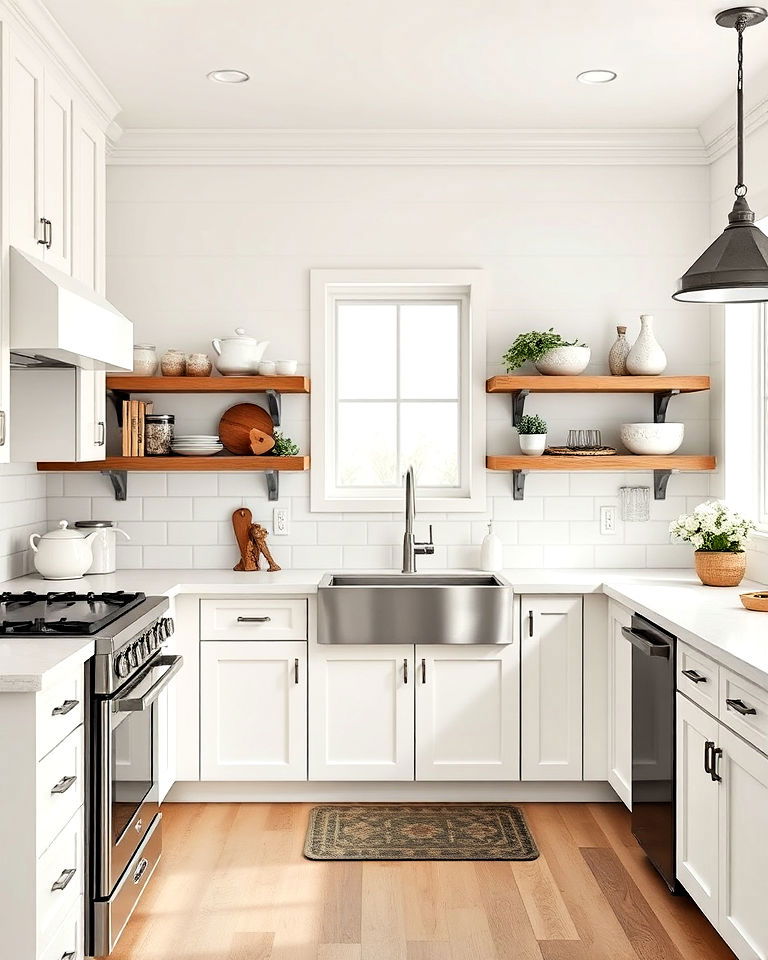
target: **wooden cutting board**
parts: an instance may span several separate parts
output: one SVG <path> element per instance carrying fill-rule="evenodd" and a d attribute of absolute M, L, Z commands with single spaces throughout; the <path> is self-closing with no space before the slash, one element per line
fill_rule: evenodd
<path fill-rule="evenodd" d="M 250 447 L 252 452 L 256 455 L 262 455 L 267 453 L 275 447 L 275 440 L 273 436 L 256 428 L 250 429 Z"/>
<path fill-rule="evenodd" d="M 237 571 L 244 569 L 245 562 L 249 540 L 248 532 L 252 522 L 252 513 L 250 509 L 246 508 L 240 508 L 235 510 L 232 516 L 232 520 L 234 532 L 240 551 L 241 558 L 233 569 Z"/>
<path fill-rule="evenodd" d="M 253 403 L 241 403 L 231 407 L 225 412 L 220 421 L 218 430 L 220 439 L 226 450 L 233 454 L 242 455 L 252 455 L 250 431 L 256 429 L 272 437 L 274 428 L 270 414 L 263 408 Z"/>

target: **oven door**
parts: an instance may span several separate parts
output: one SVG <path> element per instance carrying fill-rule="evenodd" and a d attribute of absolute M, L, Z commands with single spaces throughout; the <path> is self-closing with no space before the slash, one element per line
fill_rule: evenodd
<path fill-rule="evenodd" d="M 136 852 L 159 809 L 156 763 L 154 753 L 157 698 L 182 666 L 182 658 L 178 656 L 157 656 L 141 674 L 111 697 L 99 699 L 97 708 L 101 748 L 98 753 L 102 763 L 96 772 L 97 856 L 96 898 L 108 897 Z"/>

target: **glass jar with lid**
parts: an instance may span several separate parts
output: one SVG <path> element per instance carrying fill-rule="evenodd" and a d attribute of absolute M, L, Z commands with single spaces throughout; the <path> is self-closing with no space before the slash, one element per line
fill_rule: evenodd
<path fill-rule="evenodd" d="M 135 344 L 133 348 L 133 368 L 132 373 L 137 376 L 154 376 L 157 371 L 159 362 L 157 357 L 155 345 L 143 344 Z"/>
<path fill-rule="evenodd" d="M 166 456 L 171 454 L 175 420 L 175 416 L 170 414 L 146 414 L 145 419 L 144 439 L 146 456 Z"/>

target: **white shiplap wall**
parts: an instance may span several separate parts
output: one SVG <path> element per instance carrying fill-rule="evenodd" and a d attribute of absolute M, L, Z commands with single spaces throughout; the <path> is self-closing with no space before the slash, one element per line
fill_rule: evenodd
<path fill-rule="evenodd" d="M 589 343 L 594 353 L 590 372 L 607 372 L 606 356 L 620 322 L 636 334 L 640 312 L 654 312 L 671 373 L 708 373 L 710 361 L 707 308 L 676 304 L 669 298 L 675 278 L 709 238 L 708 170 L 700 167 L 597 166 L 529 167 L 112 167 L 108 176 L 108 296 L 134 321 L 137 340 L 188 350 L 210 350 L 210 340 L 239 326 L 272 343 L 268 357 L 298 357 L 301 372 L 309 372 L 308 271 L 314 267 L 480 267 L 489 276 L 488 375 L 503 372 L 498 359 L 519 331 L 550 326 Z M 506 546 L 507 566 L 688 566 L 690 549 L 668 544 L 667 521 L 708 494 L 707 475 L 673 475 L 667 501 L 653 504 L 651 523 L 620 525 L 615 537 L 599 535 L 599 506 L 616 502 L 621 483 L 650 483 L 650 476 L 605 474 L 528 475 L 525 501 L 513 502 L 509 475 L 489 474 L 488 514 L 422 517 L 435 523 L 436 556 L 421 566 L 475 565 L 486 519 L 492 515 Z M 107 480 L 94 473 L 49 476 L 48 518 L 108 517 L 118 519 L 134 539 L 119 551 L 123 566 L 228 567 L 236 558 L 228 517 L 242 503 L 269 524 L 272 515 L 261 477 L 232 474 L 130 474 L 128 501 L 115 504 Z M 308 508 L 308 476 L 281 476 L 281 502 L 290 509 L 291 536 L 272 539 L 275 555 L 287 567 L 377 567 L 398 564 L 402 529 L 400 516 L 312 514 Z M 621 421 L 650 419 L 648 397 L 531 397 L 527 407 L 548 419 L 552 441 L 562 442 L 569 427 L 600 427 L 607 442 L 615 442 Z M 179 430 L 210 433 L 233 397 L 158 397 L 155 409 L 176 412 Z M 686 452 L 709 450 L 709 397 L 700 395 L 673 400 L 669 415 L 687 422 Z M 488 397 L 488 452 L 516 451 L 507 397 Z M 283 428 L 306 450 L 309 444 L 308 398 L 284 397 Z"/>

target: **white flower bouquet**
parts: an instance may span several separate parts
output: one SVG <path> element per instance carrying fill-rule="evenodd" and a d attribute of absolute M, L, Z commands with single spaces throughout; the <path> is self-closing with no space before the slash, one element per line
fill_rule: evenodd
<path fill-rule="evenodd" d="M 675 540 L 690 542 L 697 551 L 712 552 L 740 553 L 744 551 L 749 535 L 756 525 L 737 512 L 729 509 L 724 502 L 715 500 L 702 503 L 695 508 L 692 514 L 680 516 L 670 524 L 669 530 Z"/>

